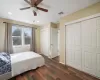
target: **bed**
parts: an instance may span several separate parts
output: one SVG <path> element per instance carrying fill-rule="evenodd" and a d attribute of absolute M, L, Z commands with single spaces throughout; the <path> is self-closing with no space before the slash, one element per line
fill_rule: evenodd
<path fill-rule="evenodd" d="M 0 76 L 0 80 L 2 80 L 4 79 L 2 78 L 8 79 L 15 76 L 25 72 L 29 70 L 36 69 L 38 67 L 39 67 L 43 66 L 45 62 L 44 63 L 44 58 L 40 55 L 34 52 L 21 52 L 23 53 L 18 53 L 12 54 L 10 55 L 11 59 L 11 71 L 9 71 L 1 75 Z"/>

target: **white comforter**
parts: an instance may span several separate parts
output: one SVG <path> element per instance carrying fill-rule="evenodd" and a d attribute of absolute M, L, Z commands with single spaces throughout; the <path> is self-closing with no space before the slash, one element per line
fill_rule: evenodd
<path fill-rule="evenodd" d="M 23 52 L 21 53 L 11 54 L 11 58 L 12 70 L 12 77 L 22 73 L 29 70 L 33 69 L 37 69 L 35 68 L 40 67 L 44 65 L 44 58 L 40 55 L 36 53 L 32 52 Z"/>

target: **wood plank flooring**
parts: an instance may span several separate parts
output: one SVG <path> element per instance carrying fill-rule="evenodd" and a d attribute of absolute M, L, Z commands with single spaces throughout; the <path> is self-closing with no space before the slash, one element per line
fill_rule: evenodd
<path fill-rule="evenodd" d="M 15 77 L 11 79 L 8 80 L 100 80 L 100 79 L 98 79 L 87 74 L 72 68 L 67 66 L 65 66 L 51 59 L 48 59 L 48 58 L 44 56 L 45 60 L 45 66 L 43 66 L 39 68 L 35 69 L 37 70 L 32 70 L 24 73 Z"/>
<path fill-rule="evenodd" d="M 56 57 L 51 59 L 57 62 L 59 62 L 59 56 Z"/>

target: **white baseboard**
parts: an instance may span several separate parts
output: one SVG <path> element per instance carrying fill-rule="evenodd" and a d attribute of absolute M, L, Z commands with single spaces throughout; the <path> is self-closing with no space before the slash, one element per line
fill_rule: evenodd
<path fill-rule="evenodd" d="M 66 64 L 62 62 L 58 62 L 60 63 L 64 65 Z"/>

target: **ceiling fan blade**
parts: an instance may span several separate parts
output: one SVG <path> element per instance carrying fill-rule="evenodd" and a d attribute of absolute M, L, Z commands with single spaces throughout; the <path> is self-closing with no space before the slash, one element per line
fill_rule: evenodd
<path fill-rule="evenodd" d="M 36 4 L 36 6 L 40 4 L 43 0 L 37 0 L 35 4 Z"/>
<path fill-rule="evenodd" d="M 30 5 L 32 4 L 27 0 L 23 0 Z"/>
<path fill-rule="evenodd" d="M 50 8 L 50 6 L 45 4 L 45 2 L 44 4 L 43 2 L 38 5 L 43 6 L 47 8 Z"/>
<path fill-rule="evenodd" d="M 34 16 L 37 16 L 37 14 L 34 10 L 33 12 Z"/>
<path fill-rule="evenodd" d="M 48 10 L 40 7 L 35 7 L 38 9 L 45 12 L 48 12 Z"/>
<path fill-rule="evenodd" d="M 20 10 L 25 10 L 30 8 L 31 7 L 27 7 L 23 8 L 20 8 Z"/>

